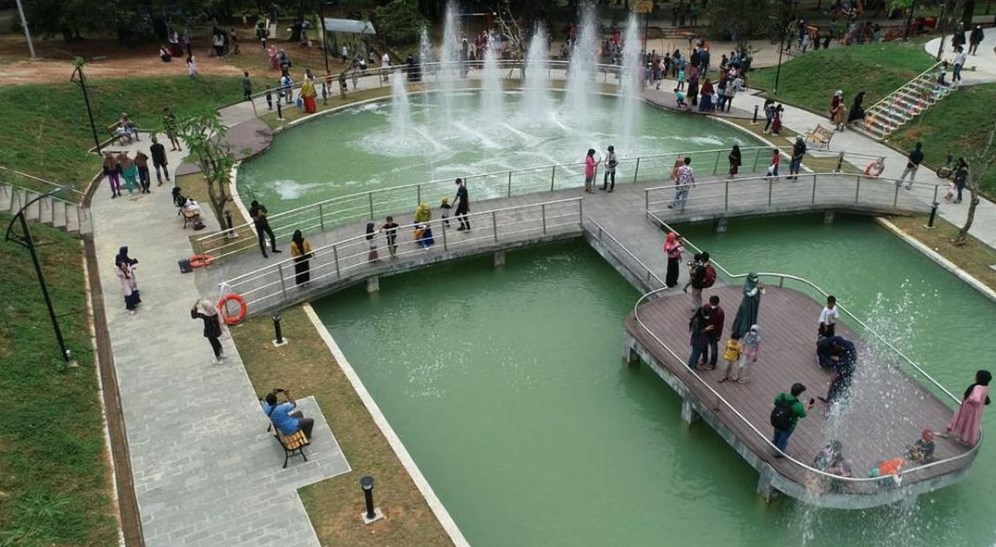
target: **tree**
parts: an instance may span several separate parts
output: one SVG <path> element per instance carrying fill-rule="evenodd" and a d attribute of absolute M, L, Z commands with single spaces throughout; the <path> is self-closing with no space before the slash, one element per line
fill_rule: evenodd
<path fill-rule="evenodd" d="M 728 36 L 741 47 L 745 46 L 747 40 L 761 35 L 772 29 L 772 19 L 783 21 L 774 26 L 785 29 L 790 18 L 789 12 L 782 13 L 777 9 L 782 4 L 766 0 L 712 0 L 707 6 L 706 13 L 713 31 L 722 36 Z"/>
<path fill-rule="evenodd" d="M 972 226 L 977 206 L 980 202 L 979 191 L 980 182 L 985 173 L 996 166 L 996 147 L 993 146 L 996 139 L 996 121 L 993 121 L 992 126 L 989 130 L 988 136 L 984 145 L 969 152 L 966 159 L 969 165 L 969 174 L 966 182 L 970 192 L 970 202 L 965 224 L 960 228 L 958 233 L 951 243 L 957 246 L 962 246 L 966 244 L 969 231 Z"/>
<path fill-rule="evenodd" d="M 226 204 L 230 199 L 227 190 L 230 173 L 236 161 L 225 138 L 227 129 L 221 122 L 220 115 L 215 112 L 207 114 L 180 119 L 178 123 L 178 135 L 186 143 L 191 154 L 195 158 L 208 185 L 208 196 L 219 220 Z"/>
<path fill-rule="evenodd" d="M 411 43 L 417 40 L 425 22 L 419 11 L 418 0 L 392 0 L 388 5 L 375 8 L 377 29 L 384 39 L 396 43 Z"/>

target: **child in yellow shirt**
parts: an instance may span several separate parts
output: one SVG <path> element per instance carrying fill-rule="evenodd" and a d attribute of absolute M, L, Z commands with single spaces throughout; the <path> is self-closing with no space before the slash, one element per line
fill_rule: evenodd
<path fill-rule="evenodd" d="M 739 361 L 742 348 L 739 334 L 734 332 L 726 343 L 723 358 L 725 362 L 725 366 L 723 376 L 719 381 L 721 383 L 730 379 L 730 373 L 733 367 L 733 365 Z"/>

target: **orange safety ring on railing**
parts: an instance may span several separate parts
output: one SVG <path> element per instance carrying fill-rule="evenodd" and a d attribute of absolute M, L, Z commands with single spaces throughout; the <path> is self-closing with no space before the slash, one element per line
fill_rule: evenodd
<path fill-rule="evenodd" d="M 234 293 L 228 293 L 219 300 L 217 307 L 226 325 L 235 325 L 241 322 L 245 317 L 247 313 L 247 305 L 242 296 Z M 229 315 L 227 305 L 229 301 L 233 301 L 239 304 L 239 311 L 233 316 Z"/>
<path fill-rule="evenodd" d="M 214 257 L 210 255 L 206 254 L 194 254 L 190 259 L 190 266 L 193 268 L 197 268 L 209 266 L 213 263 Z"/>
<path fill-rule="evenodd" d="M 884 162 L 874 161 L 867 164 L 864 170 L 864 173 L 872 177 L 879 177 L 884 170 Z"/>

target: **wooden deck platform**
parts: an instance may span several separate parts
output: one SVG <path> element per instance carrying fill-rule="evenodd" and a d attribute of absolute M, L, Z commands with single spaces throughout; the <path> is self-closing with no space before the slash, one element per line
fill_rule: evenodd
<path fill-rule="evenodd" d="M 722 358 L 716 370 L 691 372 L 683 363 L 690 353 L 688 328 L 690 297 L 678 291 L 645 303 L 626 319 L 626 348 L 653 368 L 684 400 L 683 416 L 690 422 L 700 417 L 712 426 L 761 474 L 759 490 L 764 495 L 772 488 L 815 505 L 853 509 L 877 506 L 946 486 L 958 480 L 970 465 L 976 453 L 947 438 L 936 438 L 936 459 L 941 460 L 963 455 L 959 460 L 904 472 L 901 487 L 868 482 L 847 483 L 835 492 L 827 491 L 827 480 L 796 462 L 808 465 L 829 439 L 842 441 L 846 458 L 852 459 L 854 477 L 865 477 L 880 461 L 902 455 L 924 428 L 943 431 L 953 408 L 896 365 L 898 360 L 877 346 L 873 349 L 846 325 L 838 324 L 838 334 L 855 342 L 859 355 L 850 402 L 829 418 L 819 399 L 810 415 L 800 421 L 788 444 L 789 458 L 775 458 L 771 438 L 770 414 L 774 397 L 798 381 L 808 387 L 801 400 L 826 395 L 830 374 L 815 364 L 816 320 L 823 305 L 795 289 L 768 286 L 761 302 L 762 353 L 746 384 L 720 383 Z M 743 292 L 739 286 L 717 286 L 704 292 L 719 296 L 727 317 L 722 343 L 726 340 Z"/>

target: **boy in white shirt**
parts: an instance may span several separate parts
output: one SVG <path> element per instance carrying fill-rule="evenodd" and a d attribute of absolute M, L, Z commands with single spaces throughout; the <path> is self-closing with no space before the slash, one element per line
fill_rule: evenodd
<path fill-rule="evenodd" d="M 831 337 L 835 335 L 835 326 L 838 315 L 838 311 L 836 308 L 836 301 L 835 296 L 831 295 L 827 297 L 827 303 L 821 312 L 819 318 L 819 326 L 818 337 Z"/>

